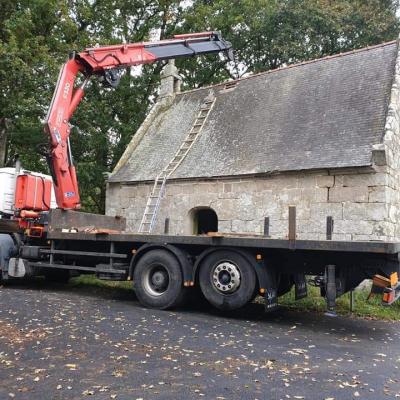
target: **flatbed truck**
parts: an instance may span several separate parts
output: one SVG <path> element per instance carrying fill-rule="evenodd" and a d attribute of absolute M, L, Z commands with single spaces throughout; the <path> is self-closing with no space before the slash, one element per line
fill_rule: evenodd
<path fill-rule="evenodd" d="M 260 236 L 233 235 L 220 233 L 192 236 L 142 234 L 125 232 L 125 218 L 96 215 L 75 211 L 53 209 L 48 212 L 45 234 L 39 237 L 24 234 L 14 219 L 0 219 L 0 268 L 3 281 L 20 278 L 41 275 L 52 281 L 66 282 L 72 274 L 95 274 L 100 279 L 130 281 L 140 302 L 147 307 L 168 309 L 180 306 L 189 298 L 203 294 L 211 305 L 222 310 L 230 311 L 244 306 L 260 294 L 264 298 L 266 311 L 276 310 L 278 298 L 295 287 L 296 300 L 307 296 L 306 276 L 313 276 L 311 282 L 321 288 L 321 295 L 326 298 L 328 312 L 334 315 L 336 298 L 353 289 L 364 279 L 376 276 L 386 277 L 389 283 L 381 289 L 384 304 L 391 304 L 400 296 L 400 288 L 398 282 L 400 243 L 373 241 L 369 242 L 318 240 L 295 240 L 296 234 L 291 229 L 293 221 L 288 225 L 288 239 L 276 239 Z"/>
<path fill-rule="evenodd" d="M 161 309 L 174 308 L 184 303 L 190 294 L 203 295 L 212 306 L 229 311 L 245 306 L 259 294 L 264 297 L 266 310 L 276 310 L 279 297 L 295 287 L 295 295 L 297 300 L 307 295 L 306 276 L 312 275 L 311 283 L 321 288 L 321 295 L 326 298 L 328 311 L 333 314 L 337 297 L 351 290 L 366 278 L 373 278 L 373 291 L 382 293 L 382 304 L 390 305 L 400 296 L 399 271 L 400 243 L 378 242 L 344 242 L 332 241 L 332 219 L 327 218 L 327 241 L 296 240 L 296 214 L 294 206 L 289 209 L 288 234 L 286 239 L 270 239 L 265 231 L 265 236 L 231 235 L 215 232 L 207 235 L 185 236 L 126 233 L 124 218 L 97 215 L 80 212 L 79 188 L 69 140 L 71 129 L 70 119 L 83 97 L 87 86 L 93 77 L 112 87 L 117 87 L 123 68 L 182 57 L 223 52 L 232 60 L 232 46 L 217 32 L 202 32 L 192 34 L 175 35 L 173 39 L 149 42 L 89 48 L 80 53 L 74 52 L 62 67 L 45 123 L 44 129 L 49 141 L 45 155 L 48 161 L 51 177 L 21 171 L 16 167 L 15 177 L 8 175 L 0 184 L 0 277 L 2 281 L 40 275 L 51 281 L 67 281 L 72 274 L 95 274 L 99 279 L 132 281 L 139 301 L 146 306 Z M 75 88 L 78 74 L 82 74 L 81 85 Z M 52 196 L 56 201 L 58 208 L 52 208 Z"/>

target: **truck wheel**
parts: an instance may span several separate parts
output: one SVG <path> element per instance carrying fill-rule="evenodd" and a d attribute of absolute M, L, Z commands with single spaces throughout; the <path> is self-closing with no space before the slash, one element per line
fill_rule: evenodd
<path fill-rule="evenodd" d="M 234 310 L 244 306 L 251 300 L 255 292 L 256 284 L 256 275 L 254 269 L 247 259 L 238 253 L 225 250 L 220 250 L 212 253 L 203 260 L 200 266 L 199 279 L 201 290 L 208 301 L 217 308 L 223 310 Z"/>
<path fill-rule="evenodd" d="M 64 284 L 68 283 L 68 282 L 70 278 L 70 271 L 68 270 L 48 270 L 44 272 L 45 281 L 53 283 L 60 283 Z"/>
<path fill-rule="evenodd" d="M 170 252 L 163 250 L 152 250 L 142 256 L 135 267 L 133 278 L 135 292 L 141 304 L 148 307 L 160 309 L 168 309 L 176 307 L 183 302 L 186 291 L 183 285 L 183 278 L 180 264 L 176 258 Z"/>

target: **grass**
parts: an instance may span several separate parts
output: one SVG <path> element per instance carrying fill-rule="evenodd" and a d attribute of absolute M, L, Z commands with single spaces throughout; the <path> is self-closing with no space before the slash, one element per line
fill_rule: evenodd
<path fill-rule="evenodd" d="M 400 300 L 392 305 L 388 307 L 381 305 L 381 297 L 378 295 L 367 301 L 369 291 L 365 290 L 358 290 L 354 292 L 354 306 L 353 315 L 365 318 L 389 320 L 400 320 Z M 286 307 L 299 311 L 310 311 L 310 310 L 322 313 L 326 311 L 325 300 L 324 298 L 320 297 L 319 288 L 308 286 L 308 295 L 306 298 L 296 301 L 295 298 L 294 289 L 279 299 L 279 304 Z M 350 294 L 347 293 L 337 299 L 337 313 L 343 315 L 350 315 Z"/>
<path fill-rule="evenodd" d="M 387 307 L 382 306 L 380 297 L 376 296 L 367 302 L 368 293 L 367 289 L 354 292 L 355 306 L 352 315 L 364 318 L 388 320 L 400 320 L 400 300 L 391 306 Z M 301 312 L 307 312 L 312 311 L 322 313 L 326 312 L 325 300 L 319 294 L 319 289 L 308 285 L 308 297 L 297 301 L 295 300 L 294 289 L 285 295 L 279 298 L 279 304 L 286 308 Z M 68 286 L 79 288 L 89 288 L 96 292 L 101 291 L 117 292 L 123 295 L 131 293 L 132 289 L 132 282 L 124 281 L 113 281 L 99 280 L 93 275 L 82 275 L 71 280 Z M 348 293 L 337 299 L 337 313 L 343 315 L 350 315 L 350 295 Z"/>
<path fill-rule="evenodd" d="M 69 285 L 73 287 L 90 287 L 94 289 L 107 289 L 132 290 L 132 282 L 128 281 L 115 281 L 101 280 L 96 278 L 95 275 L 80 275 L 79 277 L 73 278 L 70 281 Z"/>

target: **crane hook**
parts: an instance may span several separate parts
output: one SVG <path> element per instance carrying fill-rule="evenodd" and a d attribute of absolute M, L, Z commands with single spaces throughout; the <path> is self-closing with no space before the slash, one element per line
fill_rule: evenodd
<path fill-rule="evenodd" d="M 113 69 L 108 69 L 104 71 L 104 76 L 103 74 L 104 79 L 103 83 L 107 84 L 113 88 L 115 88 L 119 85 L 121 77 L 121 75 L 120 71 L 116 68 L 111 68 Z"/>

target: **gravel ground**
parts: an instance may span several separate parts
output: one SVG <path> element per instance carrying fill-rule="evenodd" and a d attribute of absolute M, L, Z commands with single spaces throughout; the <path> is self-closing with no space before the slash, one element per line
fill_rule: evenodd
<path fill-rule="evenodd" d="M 388 399 L 400 397 L 400 354 L 399 337 L 400 323 L 384 322 L 341 317 L 331 318 L 311 313 L 298 313 L 284 309 L 274 315 L 264 314 L 262 305 L 252 304 L 243 310 L 227 316 L 214 311 L 199 307 L 172 312 L 144 309 L 131 294 L 111 289 L 94 292 L 89 288 L 54 287 L 42 284 L 25 283 L 0 288 L 0 399 L 52 400 L 57 399 L 204 399 L 374 399 Z"/>

